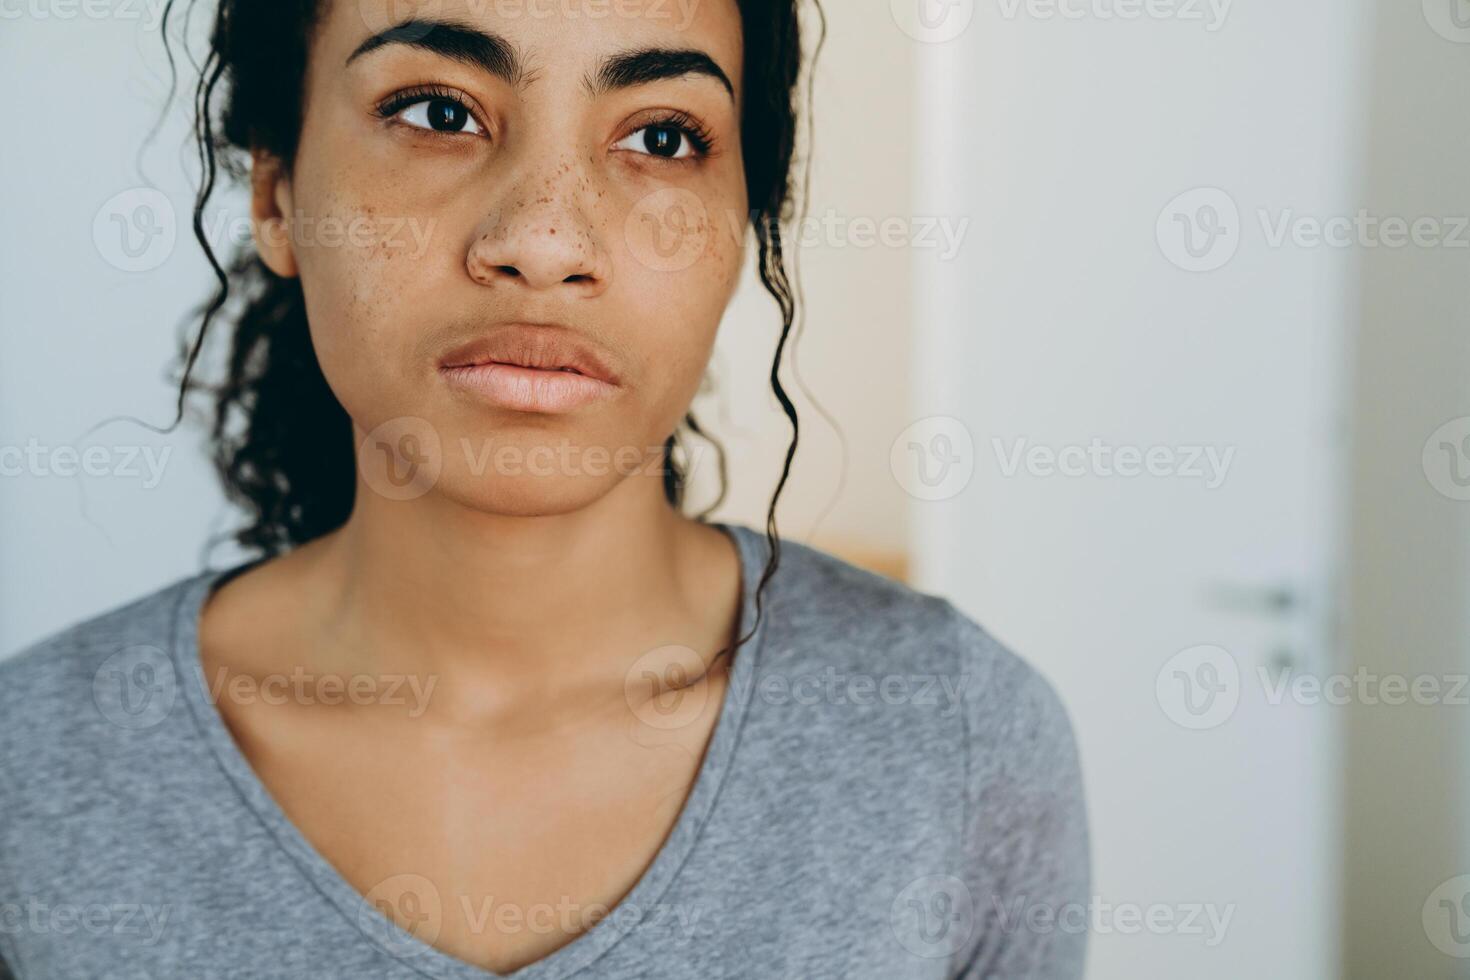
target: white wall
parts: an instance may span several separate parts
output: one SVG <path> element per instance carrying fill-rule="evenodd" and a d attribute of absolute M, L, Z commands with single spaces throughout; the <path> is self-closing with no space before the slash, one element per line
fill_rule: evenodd
<path fill-rule="evenodd" d="M 11 453 L 0 486 L 0 649 L 3 654 L 66 624 L 143 593 L 199 566 L 201 549 L 220 513 L 220 500 L 193 428 L 165 438 L 123 421 L 86 433 L 111 415 L 133 415 L 160 426 L 173 419 L 171 392 L 164 376 L 186 308 L 206 294 L 210 273 L 187 228 L 192 195 L 183 179 L 186 127 L 176 113 L 146 150 L 142 140 L 163 107 L 167 81 L 155 23 L 143 5 L 116 5 L 118 16 L 87 18 L 76 16 L 12 17 L 0 22 L 0 84 L 14 96 L 0 153 L 0 444 Z M 175 229 L 173 247 L 161 236 L 139 258 L 159 263 L 147 272 L 125 272 L 120 231 L 109 215 L 131 210 L 128 202 L 110 203 L 115 195 L 147 189 L 151 181 L 176 213 L 153 212 L 159 226 Z M 67 455 L 94 448 L 91 475 L 68 467 Z M 29 447 L 45 454 L 19 464 L 12 453 Z M 146 451 L 162 464 L 160 477 L 151 473 L 141 457 Z"/>
<path fill-rule="evenodd" d="M 1181 416 L 1199 433 L 1202 417 L 1185 402 L 1176 373 L 1201 370 L 1194 395 L 1238 416 L 1283 387 L 1272 366 L 1300 357 L 1303 331 L 1346 340 L 1321 346 L 1323 364 L 1345 367 L 1341 424 L 1312 438 L 1342 448 L 1344 466 L 1320 501 L 1330 526 L 1343 508 L 1339 670 L 1438 681 L 1449 689 L 1470 670 L 1470 507 L 1449 477 L 1444 443 L 1470 435 L 1470 281 L 1465 233 L 1446 245 L 1336 249 L 1330 265 L 1303 264 L 1284 277 L 1285 249 L 1267 257 L 1249 279 L 1238 274 L 1251 249 L 1209 284 L 1238 288 L 1182 292 L 1174 270 L 1149 264 L 1149 225 L 1167 196 L 1193 185 L 1229 186 L 1250 226 L 1252 205 L 1294 208 L 1298 214 L 1438 219 L 1449 235 L 1470 210 L 1470 130 L 1465 111 L 1470 52 L 1470 7 L 1459 0 L 1378 0 L 1374 3 L 1235 4 L 1215 37 L 1183 23 L 1027 17 L 1028 4 L 977 5 L 970 28 L 921 58 L 919 138 L 955 126 L 944 153 L 925 168 L 918 205 L 972 206 L 981 230 L 962 273 L 920 271 L 915 417 L 947 413 L 971 420 L 978 436 L 1018 431 L 1054 437 L 1100 430 L 1164 433 Z M 914 504 L 919 583 L 949 592 L 1048 671 L 1078 713 L 1095 800 L 1136 778 L 1118 747 L 1131 731 L 1127 696 L 1108 667 L 1120 650 L 1107 640 L 1147 634 L 1157 623 L 1119 623 L 1101 603 L 1057 605 L 1115 577 L 1144 582 L 1166 536 L 1197 532 L 1169 521 L 1172 503 L 1157 496 L 1153 527 L 1122 493 L 1006 481 L 987 471 L 981 444 L 973 489 L 960 501 Z M 1455 944 L 1433 896 L 1463 897 L 1470 868 L 1470 715 L 1463 706 L 1368 703 L 1358 699 L 1334 714 L 1346 778 L 1330 807 L 1343 818 L 1342 839 L 1322 820 L 1342 882 L 1341 962 L 1346 977 L 1470 977 L 1470 944 Z M 1278 323 L 1280 339 L 1256 345 L 1256 378 L 1230 360 L 1216 330 Z M 1097 856 L 1104 876 L 1148 860 L 1161 841 L 1140 839 Z M 1133 384 L 1154 416 L 1119 418 L 1119 388 Z M 1251 806 L 1288 829 L 1304 815 L 1263 798 Z M 1100 643 L 1076 646 L 1071 620 L 1095 617 Z M 1133 743 L 1132 769 L 1156 769 L 1158 746 Z M 1304 478 L 1304 459 L 1276 461 L 1283 487 Z M 1300 425 L 1299 404 L 1275 404 L 1283 429 Z M 1239 370 L 1235 409 L 1217 385 Z M 1243 537 L 1242 558 L 1265 551 L 1264 542 Z M 1285 861 L 1276 870 L 1286 882 L 1301 866 Z M 1160 587 L 1160 612 L 1178 596 Z"/>
<path fill-rule="evenodd" d="M 1093 819 L 1095 901 L 1175 912 L 1197 903 L 1235 912 L 1227 937 L 1215 946 L 1182 931 L 1095 934 L 1091 977 L 1327 977 L 1337 974 L 1341 711 L 1325 705 L 1270 704 L 1255 680 L 1281 650 L 1314 675 L 1339 671 L 1343 652 L 1330 643 L 1333 555 L 1341 550 L 1343 420 L 1340 388 L 1358 303 L 1352 250 L 1270 246 L 1258 217 L 1351 215 L 1361 199 L 1370 5 L 1326 2 L 1132 5 L 1132 19 L 1108 15 L 1127 5 L 1022 3 L 952 4 L 974 18 L 921 56 L 920 109 L 912 137 L 931 148 L 921 167 L 919 209 L 948 207 L 974 217 L 975 232 L 959 262 L 919 269 L 914 419 L 948 415 L 974 443 L 962 462 L 975 470 L 967 488 L 943 500 L 913 502 L 918 584 L 946 593 L 1053 680 L 1071 709 L 1080 737 Z M 1007 474 L 991 439 L 1048 447 L 1087 446 L 1095 436 L 1114 446 L 1238 449 L 1234 470 L 1217 490 L 1184 478 Z M 1240 669 L 1236 716 L 1204 731 L 1184 730 L 1155 695 L 1171 656 L 1201 643 L 1226 646 Z M 1214 271 L 1187 271 L 1162 250 L 1157 226 L 1176 194 L 1213 187 L 1237 206 L 1235 258 Z M 1217 599 L 1217 586 L 1263 590 L 1279 583 L 1303 598 L 1304 613 L 1233 612 Z"/>

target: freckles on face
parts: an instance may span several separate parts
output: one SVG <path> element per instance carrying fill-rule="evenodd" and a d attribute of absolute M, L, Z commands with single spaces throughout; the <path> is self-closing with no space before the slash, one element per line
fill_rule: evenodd
<path fill-rule="evenodd" d="M 314 44 L 308 99 L 292 189 L 301 233 L 314 237 L 296 248 L 314 344 L 330 385 L 362 429 L 399 415 L 430 419 L 449 443 L 456 435 L 532 433 L 607 445 L 660 445 L 689 408 L 743 264 L 747 218 L 739 119 L 741 40 L 736 0 L 701 2 L 680 29 L 639 18 L 506 17 L 497 6 L 447 0 L 433 6 L 434 24 L 394 34 L 390 0 L 383 0 L 382 30 L 366 28 L 357 2 L 334 2 Z M 617 398 L 581 413 L 531 419 L 469 402 L 440 385 L 438 355 L 503 325 L 549 324 L 614 353 L 626 375 Z"/>
<path fill-rule="evenodd" d="M 300 274 L 313 346 L 333 391 L 354 419 L 374 425 L 396 413 L 381 397 L 392 382 L 393 366 L 400 362 L 402 349 L 422 323 L 415 323 L 415 303 L 421 304 L 419 280 L 428 268 L 422 259 L 433 238 L 433 219 L 396 213 L 348 180 L 333 184 L 318 180 L 309 168 L 302 168 L 290 230 Z"/>

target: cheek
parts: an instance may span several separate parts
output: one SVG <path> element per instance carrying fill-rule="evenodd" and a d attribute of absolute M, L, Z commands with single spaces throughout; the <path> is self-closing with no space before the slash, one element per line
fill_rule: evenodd
<path fill-rule="evenodd" d="M 361 204 L 340 194 L 329 194 L 293 218 L 293 236 L 314 348 L 330 386 L 355 420 L 372 427 L 374 413 L 385 409 L 381 395 L 395 383 L 386 373 L 389 366 L 401 362 L 396 353 L 410 349 L 415 331 L 415 291 L 426 270 L 424 254 L 432 240 L 432 229 L 424 221 L 395 216 L 380 204 Z"/>
<path fill-rule="evenodd" d="M 678 188 L 663 188 L 635 201 L 622 222 L 617 271 L 622 301 L 632 313 L 634 331 L 651 362 L 645 366 L 650 377 L 661 377 L 681 395 L 693 393 L 706 367 L 720 321 L 736 287 L 744 256 L 745 216 L 734 199 L 724 203 Z"/>
<path fill-rule="evenodd" d="M 687 411 L 706 373 L 718 329 L 730 297 L 730 285 L 738 268 L 738 259 L 732 261 L 727 253 L 719 265 L 707 260 L 680 272 L 660 272 L 638 267 L 627 276 L 638 299 L 633 304 L 631 331 L 635 332 L 644 358 L 642 374 L 648 381 L 648 408 L 657 429 L 672 429 Z"/>

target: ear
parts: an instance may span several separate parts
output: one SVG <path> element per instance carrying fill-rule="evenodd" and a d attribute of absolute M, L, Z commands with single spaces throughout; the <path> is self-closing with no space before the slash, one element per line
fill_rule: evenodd
<path fill-rule="evenodd" d="M 263 150 L 255 149 L 252 153 L 251 186 L 252 194 L 251 208 L 253 237 L 256 249 L 264 264 L 275 274 L 284 278 L 295 278 L 299 273 L 294 251 L 291 217 L 293 213 L 292 194 L 288 176 L 277 157 Z"/>

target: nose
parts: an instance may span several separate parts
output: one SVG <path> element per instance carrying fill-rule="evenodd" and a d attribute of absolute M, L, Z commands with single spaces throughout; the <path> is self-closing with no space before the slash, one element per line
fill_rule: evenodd
<path fill-rule="evenodd" d="M 500 208 L 488 214 L 477 229 L 466 258 L 468 275 L 486 286 L 517 286 L 537 290 L 568 289 L 582 296 L 598 295 L 608 286 L 611 270 L 610 257 L 581 201 L 582 181 L 572 166 L 557 164 L 553 171 L 562 178 L 524 180 L 506 193 Z M 527 185 L 536 184 L 534 192 Z"/>

